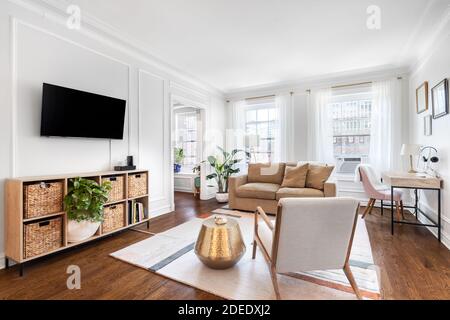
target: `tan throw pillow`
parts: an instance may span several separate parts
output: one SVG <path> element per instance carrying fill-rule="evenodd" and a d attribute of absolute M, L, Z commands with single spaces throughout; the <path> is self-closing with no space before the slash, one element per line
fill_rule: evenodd
<path fill-rule="evenodd" d="M 280 185 L 282 183 L 285 169 L 285 163 L 281 163 L 265 164 L 257 163 L 255 164 L 249 164 L 248 171 L 248 183 L 271 183 Z"/>
<path fill-rule="evenodd" d="M 295 167 L 286 166 L 284 178 L 283 182 L 281 186 L 283 188 L 305 188 L 306 181 L 309 165 L 310 164 L 306 164 L 301 166 Z"/>
<path fill-rule="evenodd" d="M 309 167 L 307 176 L 306 181 L 306 187 L 320 190 L 324 190 L 324 185 L 325 183 L 331 175 L 333 170 L 334 170 L 334 166 L 323 166 L 310 164 Z"/>

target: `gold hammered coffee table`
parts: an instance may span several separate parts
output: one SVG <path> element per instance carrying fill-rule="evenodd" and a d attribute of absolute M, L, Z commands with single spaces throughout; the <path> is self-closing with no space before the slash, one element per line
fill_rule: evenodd
<path fill-rule="evenodd" d="M 236 264 L 242 257 L 245 253 L 246 249 L 238 222 L 234 219 L 216 216 L 203 222 L 195 247 L 195 253 L 202 263 L 211 268 L 216 269 L 225 269 L 230 268 Z"/>

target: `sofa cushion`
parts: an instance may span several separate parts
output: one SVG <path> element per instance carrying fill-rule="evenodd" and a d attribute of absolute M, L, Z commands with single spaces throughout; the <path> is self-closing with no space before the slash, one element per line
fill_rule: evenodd
<path fill-rule="evenodd" d="M 282 188 L 286 187 L 287 188 L 305 188 L 306 181 L 309 165 L 307 164 L 302 166 L 296 167 L 287 166 L 286 165 L 284 178 L 281 187 Z"/>
<path fill-rule="evenodd" d="M 285 164 L 283 163 L 264 164 L 258 163 L 260 164 L 249 164 L 248 173 L 248 183 L 269 183 L 281 185 L 284 176 L 285 168 Z"/>
<path fill-rule="evenodd" d="M 325 166 L 319 165 L 309 164 L 308 175 L 307 173 L 306 183 L 306 187 L 320 190 L 324 190 L 324 185 L 325 183 L 331 175 L 333 170 L 334 170 L 334 166 Z"/>
<path fill-rule="evenodd" d="M 292 167 L 296 167 L 304 164 L 308 164 L 307 162 L 300 164 L 297 162 L 286 162 L 286 166 Z"/>
<path fill-rule="evenodd" d="M 307 164 L 314 165 L 323 166 L 327 166 L 327 164 L 322 162 L 314 161 L 298 161 L 296 164 L 296 166 L 299 166 Z"/>
<path fill-rule="evenodd" d="M 279 189 L 280 186 L 278 184 L 264 183 L 248 183 L 237 188 L 236 193 L 238 197 L 245 198 L 263 199 L 272 200 L 276 200 L 276 193 Z"/>
<path fill-rule="evenodd" d="M 276 194 L 276 200 L 279 200 L 283 198 L 311 198 L 324 197 L 324 193 L 323 191 L 311 188 L 280 188 Z"/>

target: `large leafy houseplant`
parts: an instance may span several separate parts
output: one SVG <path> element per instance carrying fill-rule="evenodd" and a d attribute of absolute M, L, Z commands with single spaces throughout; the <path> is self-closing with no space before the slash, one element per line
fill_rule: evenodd
<path fill-rule="evenodd" d="M 215 172 L 205 177 L 209 180 L 215 179 L 217 183 L 218 193 L 228 193 L 228 181 L 229 177 L 235 174 L 240 172 L 240 169 L 234 166 L 243 160 L 237 157 L 240 153 L 244 153 L 247 160 L 250 156 L 249 153 L 242 150 L 235 149 L 230 152 L 226 151 L 220 147 L 216 147 L 220 150 L 220 156 L 212 156 L 208 157 L 209 164 L 213 167 Z"/>
<path fill-rule="evenodd" d="M 80 222 L 82 221 L 97 222 L 103 221 L 103 207 L 108 199 L 108 193 L 111 189 L 111 184 L 109 181 L 105 181 L 100 185 L 96 182 L 92 180 L 81 178 L 74 178 L 69 185 L 68 194 L 65 196 L 64 201 L 69 220 Z"/>

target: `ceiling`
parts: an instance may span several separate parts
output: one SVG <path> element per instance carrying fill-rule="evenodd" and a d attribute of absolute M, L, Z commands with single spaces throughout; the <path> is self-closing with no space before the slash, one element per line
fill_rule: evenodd
<path fill-rule="evenodd" d="M 228 92 L 242 88 L 367 69 L 388 68 L 408 66 L 417 59 L 443 13 L 449 6 L 450 0 L 262 0 L 58 0 L 63 3 L 78 4 L 82 11 L 115 28 L 130 39 L 137 41 L 143 45 L 148 53 L 224 92 Z M 374 3 L 381 8 L 381 30 L 369 30 L 366 25 L 368 16 L 366 9 Z"/>

